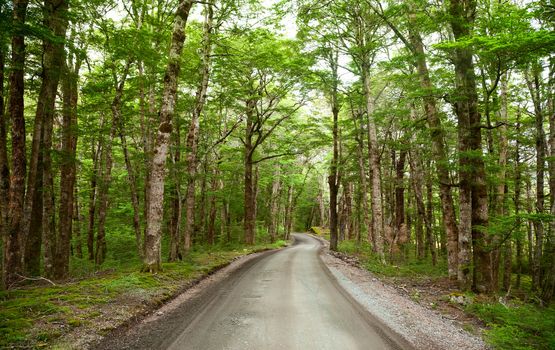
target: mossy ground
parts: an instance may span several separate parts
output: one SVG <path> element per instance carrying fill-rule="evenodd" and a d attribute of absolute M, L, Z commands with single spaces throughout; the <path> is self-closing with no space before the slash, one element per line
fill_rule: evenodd
<path fill-rule="evenodd" d="M 410 247 L 410 253 L 403 259 L 397 257 L 384 266 L 372 252 L 369 244 L 364 242 L 358 243 L 354 241 L 344 241 L 339 244 L 338 250 L 342 253 L 357 257 L 360 264 L 371 272 L 389 282 L 415 301 L 444 313 L 448 313 L 455 317 L 468 332 L 481 332 L 487 343 L 495 349 L 516 349 L 520 350 L 537 349 L 555 349 L 555 305 L 546 308 L 537 306 L 533 302 L 534 298 L 529 297 L 534 295 L 530 290 L 530 280 L 528 276 L 523 275 L 520 290 L 513 289 L 509 298 L 505 298 L 506 293 L 495 296 L 488 296 L 457 292 L 456 283 L 447 279 L 447 265 L 445 259 L 440 259 L 434 267 L 430 257 L 419 260 L 414 255 L 414 247 Z M 463 296 L 472 302 L 465 306 L 453 303 L 451 296 Z"/>
<path fill-rule="evenodd" d="M 183 261 L 163 264 L 163 270 L 156 274 L 140 273 L 140 262 L 136 258 L 132 261 L 122 262 L 110 261 L 108 269 L 99 270 L 89 274 L 84 273 L 90 268 L 87 261 L 73 262 L 74 269 L 73 274 L 81 276 L 80 279 L 56 285 L 29 285 L 19 289 L 7 291 L 0 291 L 0 348 L 40 348 L 50 346 L 60 338 L 78 328 L 83 328 L 90 332 L 108 333 L 115 325 L 124 323 L 136 314 L 159 305 L 182 289 L 189 283 L 228 263 L 236 257 L 258 251 L 285 246 L 284 240 L 271 244 L 262 244 L 244 247 L 239 245 L 198 246 Z"/>

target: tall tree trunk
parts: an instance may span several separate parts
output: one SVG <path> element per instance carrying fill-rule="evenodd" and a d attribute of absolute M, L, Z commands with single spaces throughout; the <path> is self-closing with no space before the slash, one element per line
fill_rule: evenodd
<path fill-rule="evenodd" d="M 15 31 L 12 37 L 12 51 L 10 81 L 9 101 L 8 105 L 11 122 L 12 152 L 12 171 L 10 179 L 10 184 L 8 208 L 8 221 L 4 229 L 3 238 L 4 244 L 3 259 L 2 284 L 4 288 L 9 288 L 18 280 L 18 276 L 22 271 L 22 242 L 21 231 L 23 223 L 25 190 L 26 159 L 24 105 L 24 84 L 25 50 L 24 35 L 19 31 Z M 13 0 L 13 27 L 23 28 L 25 22 L 28 0 Z"/>
<path fill-rule="evenodd" d="M 220 182 L 218 178 L 219 174 L 218 169 L 216 165 L 212 172 L 210 191 L 209 212 L 209 216 L 207 232 L 207 244 L 214 245 L 216 238 L 216 226 L 217 205 L 216 207 L 217 191 L 218 191 Z"/>
<path fill-rule="evenodd" d="M 368 132 L 368 141 L 369 163 L 371 175 L 371 206 L 373 219 L 372 222 L 372 231 L 374 238 L 370 240 L 374 242 L 373 251 L 378 254 L 382 262 L 385 262 L 384 251 L 384 237 L 383 222 L 382 199 L 382 188 L 380 176 L 380 162 L 377 137 L 377 129 L 373 118 L 374 108 L 374 102 L 371 93 L 371 83 L 369 75 L 369 69 L 365 63 L 363 66 L 363 77 L 364 91 L 366 102 L 366 107 L 368 118 L 367 130 Z"/>
<path fill-rule="evenodd" d="M 501 217 L 506 215 L 506 193 L 507 189 L 506 172 L 508 157 L 508 139 L 507 135 L 508 113 L 508 72 L 501 77 L 501 83 L 500 100 L 501 104 L 499 113 L 501 125 L 498 130 L 499 134 L 499 158 L 498 163 L 500 171 L 497 178 L 498 182 L 496 192 L 495 207 L 497 216 Z M 504 249 L 503 289 L 507 291 L 510 287 L 512 270 L 511 269 L 512 263 L 511 259 L 512 255 L 511 243 L 511 239 L 508 239 L 503 243 Z M 493 272 L 492 277 L 494 284 L 494 289 L 497 284 L 499 272 L 500 249 L 495 249 L 492 254 L 492 268 Z M 494 242 L 497 247 L 501 243 L 501 237 L 497 237 Z"/>
<path fill-rule="evenodd" d="M 73 229 L 74 200 L 76 177 L 76 163 L 77 129 L 78 75 L 80 67 L 80 62 L 78 61 L 75 66 L 70 68 L 68 64 L 65 64 L 65 75 L 62 83 L 63 101 L 63 114 L 62 146 L 63 160 L 61 165 L 60 184 L 60 199 L 58 229 L 58 240 L 55 269 L 54 273 L 56 278 L 67 278 L 69 271 L 69 265 L 71 238 Z"/>
<path fill-rule="evenodd" d="M 457 226 L 454 203 L 450 184 L 451 180 L 449 175 L 448 154 L 444 141 L 444 132 L 434 96 L 432 83 L 430 77 L 423 43 L 418 29 L 416 15 L 411 0 L 411 10 L 409 14 L 409 27 L 410 41 L 414 51 L 417 71 L 421 89 L 425 91 L 423 95 L 423 100 L 432 143 L 432 152 L 435 163 L 437 177 L 439 184 L 439 191 L 441 203 L 443 225 L 447 239 L 448 274 L 450 279 L 458 278 L 460 283 L 467 288 L 470 286 L 470 236 L 461 237 L 462 246 L 459 248 L 459 231 Z M 459 264 L 458 257 L 460 253 L 463 265 L 459 272 Z"/>
<path fill-rule="evenodd" d="M 42 151 L 49 152 L 49 148 L 42 149 L 41 131 L 51 130 L 52 126 L 42 126 L 47 121 L 53 121 L 57 88 L 64 65 L 64 40 L 68 21 L 67 17 L 68 3 L 63 0 L 46 0 L 43 7 L 44 19 L 44 25 L 52 34 L 43 40 L 42 78 L 36 111 L 33 136 L 27 180 L 27 188 L 25 194 L 25 201 L 22 233 L 23 243 L 29 238 L 33 213 L 33 202 L 36 197 L 34 192 L 42 190 L 37 187 L 38 178 L 40 174 L 39 163 L 39 155 Z M 29 251 L 36 256 L 40 255 L 40 251 Z M 34 234 L 40 235 L 39 231 L 34 230 Z M 30 239 L 36 242 L 38 238 Z M 61 277 L 55 274 L 56 279 Z M 56 260 L 54 267 L 58 265 Z"/>
<path fill-rule="evenodd" d="M 116 121 L 114 120 L 111 127 L 110 136 L 103 147 L 101 161 L 103 167 L 100 178 L 100 185 L 98 191 L 98 222 L 97 229 L 96 246 L 94 258 L 96 265 L 102 265 L 105 259 L 107 251 L 105 232 L 105 226 L 109 201 L 108 203 L 109 188 L 111 181 L 111 174 L 113 162 L 112 147 L 112 143 L 116 135 Z"/>
<path fill-rule="evenodd" d="M 404 250 L 402 248 L 408 241 L 405 220 L 405 193 L 404 174 L 407 151 L 402 149 L 399 153 L 399 158 L 395 165 L 395 211 L 394 220 L 395 240 L 396 244 L 394 245 L 399 246 L 401 254 Z"/>
<path fill-rule="evenodd" d="M 172 127 L 172 123 L 177 93 L 177 80 L 179 75 L 181 56 L 185 39 L 185 28 L 193 0 L 182 0 L 176 10 L 167 68 L 164 79 L 164 86 L 160 116 L 160 123 L 156 140 L 153 151 L 153 156 L 149 184 L 147 192 L 148 197 L 147 218 L 145 243 L 145 254 L 143 260 L 143 270 L 153 273 L 161 270 L 161 245 L 164 196 L 164 187 L 166 168 L 166 161 Z"/>
<path fill-rule="evenodd" d="M 192 114 L 186 143 L 187 155 L 186 159 L 188 176 L 185 203 L 185 222 L 186 220 L 183 236 L 183 252 L 186 254 L 191 247 L 191 238 L 195 224 L 195 180 L 197 164 L 197 150 L 199 127 L 199 119 L 205 104 L 210 74 L 212 44 L 213 10 L 211 0 L 205 5 L 205 20 L 203 33 L 202 58 L 200 69 L 201 80 L 197 89 L 195 106 Z"/>
<path fill-rule="evenodd" d="M 74 212 L 73 216 L 74 222 L 73 226 L 74 230 L 75 242 L 75 250 L 77 258 L 82 259 L 83 257 L 82 239 L 81 230 L 83 219 L 80 208 L 79 204 L 79 200 L 78 191 L 76 187 L 74 196 L 75 200 L 74 201 Z"/>
<path fill-rule="evenodd" d="M 254 192 L 253 169 L 253 156 L 254 148 L 253 141 L 255 118 L 254 114 L 256 106 L 256 101 L 249 99 L 246 104 L 246 125 L 244 145 L 244 221 L 245 243 L 248 244 L 254 244 L 255 236 L 255 201 Z"/>
<path fill-rule="evenodd" d="M 545 196 L 544 192 L 546 152 L 547 146 L 545 132 L 543 127 L 544 121 L 544 116 L 541 104 L 539 70 L 536 66 L 531 77 L 526 73 L 526 79 L 530 94 L 533 100 L 536 126 L 536 213 L 540 214 L 544 214 L 545 204 Z M 540 276 L 543 243 L 544 229 L 542 220 L 534 220 L 534 229 L 536 237 L 532 263 L 532 290 L 537 290 L 540 286 L 541 277 Z"/>
<path fill-rule="evenodd" d="M 90 182 L 90 189 L 88 209 L 87 243 L 88 257 L 89 261 L 94 261 L 94 236 L 95 220 L 97 203 L 98 193 L 98 187 L 99 163 L 100 155 L 102 151 L 102 143 L 100 139 L 97 144 L 95 148 L 94 142 L 91 146 L 92 150 L 93 167 Z M 101 125 L 105 124 L 102 120 Z"/>
<path fill-rule="evenodd" d="M 180 241 L 182 217 L 182 205 L 183 201 L 182 199 L 179 163 L 181 160 L 181 126 L 179 122 L 176 122 L 176 126 L 174 134 L 174 150 L 172 159 L 173 163 L 172 172 L 173 182 L 172 197 L 170 203 L 171 209 L 170 228 L 169 226 L 170 234 L 170 251 L 168 260 L 171 262 L 177 261 L 181 256 L 180 247 Z"/>
<path fill-rule="evenodd" d="M 360 186 L 359 190 L 360 200 L 362 203 L 361 207 L 364 227 L 366 231 L 367 235 L 373 246 L 375 245 L 375 235 L 373 234 L 372 225 L 369 215 L 368 200 L 368 189 L 364 158 L 364 124 L 363 117 L 364 113 L 358 112 L 359 125 L 356 140 L 358 144 L 357 151 L 358 164 L 359 168 Z M 358 232 L 358 237 L 360 238 L 362 232 Z M 359 214 L 360 210 L 358 210 Z"/>
<path fill-rule="evenodd" d="M 292 185 L 288 185 L 287 195 L 287 199 L 285 211 L 285 223 L 284 227 L 285 231 L 284 237 L 286 241 L 290 239 L 291 229 L 292 231 L 293 215 L 294 208 L 293 191 L 294 189 Z"/>
<path fill-rule="evenodd" d="M 334 85 L 332 88 L 332 98 L 331 102 L 333 123 L 333 156 L 330 167 L 328 181 L 330 192 L 330 209 L 329 213 L 330 221 L 330 250 L 336 251 L 338 244 L 338 207 L 337 203 L 340 180 L 339 167 L 339 128 L 338 124 L 339 108 L 337 97 L 338 76 L 337 69 L 337 53 L 330 61 L 333 73 Z"/>
<path fill-rule="evenodd" d="M 4 84 L 5 76 L 5 63 L 6 49 L 2 42 L 0 45 L 0 228 L 8 227 L 8 204 L 10 180 L 9 160 L 8 159 L 7 137 L 5 108 L 4 104 L 5 94 Z M 0 236 L 5 244 L 4 230 L 0 229 Z"/>
<path fill-rule="evenodd" d="M 281 183 L 280 178 L 280 168 L 279 164 L 276 164 L 273 176 L 272 183 L 270 198 L 270 221 L 268 229 L 270 237 L 272 243 L 276 241 L 277 235 L 277 225 L 278 209 L 280 186 Z"/>
<path fill-rule="evenodd" d="M 462 266 L 460 278 L 460 284 L 463 289 L 467 287 L 465 272 L 467 265 L 465 255 L 467 238 L 471 235 L 473 244 L 474 264 L 474 289 L 484 292 L 491 292 L 494 288 L 492 278 L 490 244 L 485 231 L 488 227 L 489 215 L 487 186 L 485 176 L 485 167 L 482 154 L 481 125 L 481 116 L 478 110 L 478 97 L 476 87 L 473 58 L 473 52 L 471 47 L 457 47 L 454 51 L 455 81 L 458 94 L 454 103 L 455 111 L 458 117 L 459 131 L 460 168 L 461 226 L 459 244 L 459 262 Z M 476 3 L 472 0 L 451 0 L 449 8 L 449 12 L 451 16 L 450 22 L 454 37 L 456 41 L 465 40 L 470 34 L 475 19 Z"/>
<path fill-rule="evenodd" d="M 520 216 L 521 200 L 521 187 L 522 185 L 520 151 L 520 141 L 518 136 L 516 138 L 514 168 L 514 209 L 516 220 L 515 228 L 516 236 L 516 277 L 516 281 L 515 285 L 516 289 L 520 289 L 523 264 L 522 256 L 523 248 L 521 230 L 521 220 Z M 516 128 L 516 136 L 520 134 L 520 109 L 517 113 Z"/>
<path fill-rule="evenodd" d="M 550 224 L 549 236 L 547 240 L 547 244 L 545 254 L 545 269 L 543 273 L 543 277 L 541 283 L 541 297 L 545 304 L 548 305 L 555 295 L 555 223 L 553 219 Z M 550 87 L 548 100 L 549 114 L 549 124 L 550 128 L 549 135 L 549 146 L 550 151 L 549 158 L 549 178 L 550 200 L 550 214 L 555 217 L 555 98 L 552 86 Z M 551 63 L 550 80 L 552 84 L 554 82 L 555 74 L 554 59 L 551 57 Z"/>
<path fill-rule="evenodd" d="M 53 113 L 45 113 L 42 138 L 43 142 L 43 186 L 42 191 L 43 193 L 42 238 L 44 245 L 44 265 L 45 275 L 49 278 L 56 278 L 56 253 L 57 241 L 55 219 L 55 201 L 54 184 L 52 166 L 52 159 L 51 155 L 52 151 Z"/>

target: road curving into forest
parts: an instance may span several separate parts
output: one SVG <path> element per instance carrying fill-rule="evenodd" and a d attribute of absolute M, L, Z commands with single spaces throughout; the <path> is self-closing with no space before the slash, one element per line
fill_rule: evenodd
<path fill-rule="evenodd" d="M 295 242 L 293 246 L 273 253 L 264 254 L 246 264 L 222 281 L 202 292 L 199 297 L 185 303 L 160 319 L 142 326 L 142 330 L 120 337 L 111 337 L 99 349 L 200 349 L 204 350 L 219 349 L 282 349 L 286 350 L 299 349 L 407 349 L 406 343 L 396 335 L 389 331 L 354 301 L 340 287 L 319 258 L 321 243 L 315 238 L 302 234 L 294 234 Z"/>

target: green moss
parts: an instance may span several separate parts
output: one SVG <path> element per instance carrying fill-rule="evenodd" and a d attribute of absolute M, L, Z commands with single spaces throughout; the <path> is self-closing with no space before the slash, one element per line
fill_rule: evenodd
<path fill-rule="evenodd" d="M 12 291 L 0 291 L 0 348 L 21 347 L 29 348 L 51 346 L 50 341 L 63 335 L 55 328 L 54 323 L 63 323 L 72 327 L 80 327 L 103 315 L 97 309 L 99 305 L 122 302 L 120 300 L 131 297 L 140 297 L 152 306 L 161 304 L 180 289 L 188 281 L 199 278 L 218 267 L 227 264 L 235 257 L 258 251 L 286 246 L 286 242 L 280 241 L 270 244 L 263 243 L 247 247 L 237 244 L 221 244 L 213 246 L 197 246 L 180 262 L 162 264 L 163 271 L 156 274 L 140 273 L 141 262 L 135 257 L 126 260 L 126 256 L 131 252 L 136 255 L 129 247 L 133 242 L 122 236 L 119 240 L 115 238 L 111 241 L 114 245 L 112 251 L 115 256 L 109 256 L 105 265 L 110 271 L 92 275 L 96 268 L 86 259 L 72 259 L 72 274 L 80 276 L 88 273 L 90 277 L 78 281 L 55 286 L 34 286 Z M 32 332 L 39 322 L 44 329 L 37 334 Z M 102 330 L 106 335 L 112 328 L 111 326 Z"/>

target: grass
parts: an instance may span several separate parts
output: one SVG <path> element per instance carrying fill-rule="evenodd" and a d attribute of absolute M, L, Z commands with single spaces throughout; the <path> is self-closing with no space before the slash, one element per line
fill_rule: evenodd
<path fill-rule="evenodd" d="M 470 292 L 463 294 L 469 296 L 472 303 L 465 307 L 466 312 L 475 316 L 485 323 L 487 327 L 483 334 L 485 341 L 494 349 L 526 350 L 531 349 L 555 349 L 555 304 L 547 308 L 542 308 L 533 303 L 525 301 L 534 301 L 533 295 L 530 291 L 530 278 L 526 275 L 522 275 L 520 291 L 515 291 L 514 295 L 527 298 L 523 301 L 515 297 L 508 303 L 497 302 L 496 296 L 477 296 Z M 379 276 L 415 280 L 425 279 L 435 281 L 447 277 L 447 267 L 445 259 L 439 259 L 438 264 L 433 266 L 430 258 L 419 260 L 414 257 L 414 249 L 403 259 L 398 258 L 388 264 L 382 264 L 376 255 L 372 253 L 371 247 L 367 242 L 343 241 L 338 246 L 338 251 L 357 257 L 362 265 L 371 272 Z M 411 298 L 416 301 L 420 300 L 420 295 L 412 294 Z M 449 300 L 449 295 L 445 295 L 443 300 Z M 435 286 L 438 282 L 433 282 Z"/>
<path fill-rule="evenodd" d="M 0 292 L 0 348 L 24 347 L 35 348 L 49 345 L 58 338 L 75 328 L 89 325 L 107 316 L 102 312 L 102 308 L 129 303 L 129 300 L 140 300 L 135 304 L 157 306 L 182 289 L 187 282 L 201 277 L 239 256 L 258 251 L 281 247 L 287 244 L 283 240 L 272 244 L 261 244 L 247 247 L 237 244 L 222 244 L 214 247 L 204 246 L 197 247 L 181 262 L 163 264 L 163 271 L 157 274 L 139 273 L 140 263 L 136 258 L 130 262 L 118 262 L 113 260 L 107 264 L 108 269 L 80 280 L 52 286 L 42 286 L 31 285 L 20 289 Z M 76 265 L 73 270 L 75 275 L 83 276 L 91 267 Z"/>

